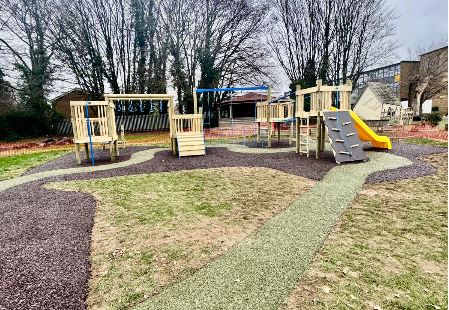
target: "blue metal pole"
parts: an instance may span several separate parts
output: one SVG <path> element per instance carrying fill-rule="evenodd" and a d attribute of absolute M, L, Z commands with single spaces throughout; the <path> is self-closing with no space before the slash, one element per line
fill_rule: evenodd
<path fill-rule="evenodd" d="M 88 131 L 90 146 L 90 150 L 92 166 L 94 166 L 95 165 L 94 154 L 92 139 L 92 134 L 91 130 L 92 130 L 90 123 L 88 108 L 88 101 L 86 101 L 86 106 L 85 104 L 86 110 L 86 118 Z"/>

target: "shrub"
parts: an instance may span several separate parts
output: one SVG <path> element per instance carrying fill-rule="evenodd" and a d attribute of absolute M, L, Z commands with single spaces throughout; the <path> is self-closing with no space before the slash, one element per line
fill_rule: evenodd
<path fill-rule="evenodd" d="M 50 131 L 49 124 L 47 116 L 40 116 L 35 113 L 29 109 L 16 109 L 7 113 L 2 116 L 1 123 L 0 139 L 7 140 L 14 140 L 19 138 L 28 137 L 36 137 L 41 135 L 46 134 Z"/>
<path fill-rule="evenodd" d="M 425 121 L 433 126 L 437 126 L 442 120 L 442 115 L 438 112 L 433 112 L 425 116 Z"/>

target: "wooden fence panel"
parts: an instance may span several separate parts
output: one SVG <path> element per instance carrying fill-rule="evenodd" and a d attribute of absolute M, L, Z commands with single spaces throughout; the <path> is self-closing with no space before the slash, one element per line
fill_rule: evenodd
<path fill-rule="evenodd" d="M 140 115 L 116 116 L 116 123 L 117 131 L 120 131 L 120 127 L 123 121 L 125 132 L 141 132 L 152 131 L 169 130 L 169 125 L 168 114 L 163 114 L 158 116 L 146 115 Z M 70 120 L 62 120 L 56 124 L 56 131 L 58 135 L 72 135 L 72 125 Z"/>

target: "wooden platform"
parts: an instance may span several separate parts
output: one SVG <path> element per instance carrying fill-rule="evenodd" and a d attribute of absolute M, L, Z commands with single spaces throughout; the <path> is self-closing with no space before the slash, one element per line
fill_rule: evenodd
<path fill-rule="evenodd" d="M 205 144 L 204 137 L 203 133 L 190 133 L 186 132 L 181 134 L 178 134 L 176 138 L 177 142 L 177 146 L 178 156 L 180 157 L 205 155 Z"/>

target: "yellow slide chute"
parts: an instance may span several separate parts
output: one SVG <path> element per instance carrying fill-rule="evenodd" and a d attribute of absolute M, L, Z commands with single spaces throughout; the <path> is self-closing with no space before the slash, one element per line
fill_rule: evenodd
<path fill-rule="evenodd" d="M 385 149 L 392 149 L 392 145 L 389 137 L 385 136 L 379 136 L 355 113 L 353 111 L 349 111 L 351 116 L 354 121 L 356 130 L 357 130 L 359 137 L 362 141 L 367 141 L 372 143 L 373 147 Z M 336 108 L 332 108 L 332 110 L 337 110 Z"/>

